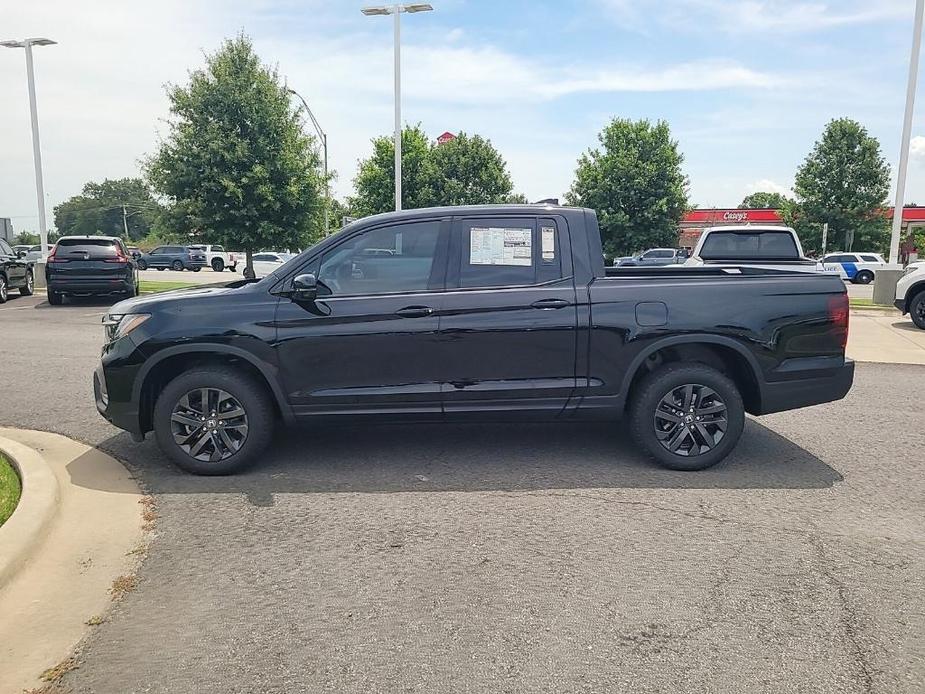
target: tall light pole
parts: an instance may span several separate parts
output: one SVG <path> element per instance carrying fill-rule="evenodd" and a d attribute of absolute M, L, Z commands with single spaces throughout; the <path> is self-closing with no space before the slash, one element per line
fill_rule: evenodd
<path fill-rule="evenodd" d="M 890 264 L 897 264 L 899 260 L 899 247 L 908 161 L 917 77 L 922 34 L 924 0 L 917 0 L 914 17 L 914 29 L 910 59 L 905 110 L 902 133 L 900 157 L 898 169 L 890 248 Z"/>
<path fill-rule="evenodd" d="M 41 46 L 54 45 L 55 41 L 45 38 L 29 38 L 22 40 L 9 40 L 0 42 L 0 46 L 11 48 L 25 48 L 28 88 L 29 95 L 36 187 L 38 205 L 40 240 L 43 260 L 48 254 L 48 240 L 45 207 L 45 201 L 38 121 L 35 88 L 32 49 L 33 45 Z"/>
<path fill-rule="evenodd" d="M 366 16 L 379 15 L 394 15 L 394 100 L 395 120 L 394 127 L 395 175 L 395 211 L 401 211 L 401 120 L 400 41 L 400 16 L 402 12 L 414 13 L 434 10 L 429 3 L 413 3 L 366 7 L 361 10 Z"/>
<path fill-rule="evenodd" d="M 320 138 L 323 145 L 325 190 L 324 233 L 327 234 L 329 230 L 328 220 L 329 222 L 330 194 L 328 171 L 328 153 L 327 136 L 320 125 L 304 98 L 292 88 L 287 88 L 289 93 L 297 97 L 301 102 L 306 111 L 313 126 Z"/>

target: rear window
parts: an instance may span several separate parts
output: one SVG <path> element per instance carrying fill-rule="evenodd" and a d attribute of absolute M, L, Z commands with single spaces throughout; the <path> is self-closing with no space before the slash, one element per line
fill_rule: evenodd
<path fill-rule="evenodd" d="M 793 238 L 790 233 L 769 231 L 753 232 L 720 232 L 711 232 L 706 239 L 700 253 L 701 258 L 717 260 L 734 259 L 799 259 L 799 254 Z"/>
<path fill-rule="evenodd" d="M 70 238 L 60 239 L 57 243 L 56 255 L 61 256 L 75 255 L 90 259 L 110 257 L 123 253 L 120 242 L 114 239 L 96 238 Z"/>
<path fill-rule="evenodd" d="M 63 248 L 65 247 L 80 246 L 92 246 L 115 247 L 117 242 L 113 239 L 95 238 L 66 238 L 58 240 L 58 245 Z"/>

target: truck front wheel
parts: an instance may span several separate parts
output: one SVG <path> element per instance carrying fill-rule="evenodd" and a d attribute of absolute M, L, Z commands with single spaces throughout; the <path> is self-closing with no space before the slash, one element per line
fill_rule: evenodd
<path fill-rule="evenodd" d="M 909 313 L 915 325 L 919 328 L 925 330 L 925 290 L 921 290 L 911 301 L 909 307 Z"/>
<path fill-rule="evenodd" d="M 744 404 L 734 381 L 715 369 L 699 363 L 669 363 L 645 376 L 634 390 L 630 404 L 630 425 L 633 436 L 642 449 L 665 468 L 689 471 L 706 469 L 722 461 L 736 445 L 744 428 Z"/>
<path fill-rule="evenodd" d="M 157 442 L 162 451 L 186 472 L 202 475 L 221 475 L 233 473 L 254 462 L 270 443 L 275 423 L 273 404 L 265 386 L 250 376 L 222 366 L 204 366 L 181 374 L 167 384 L 158 398 L 153 412 L 153 426 Z"/>

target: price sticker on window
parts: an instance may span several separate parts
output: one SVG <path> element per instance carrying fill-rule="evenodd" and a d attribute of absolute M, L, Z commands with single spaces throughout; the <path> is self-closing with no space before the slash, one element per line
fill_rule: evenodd
<path fill-rule="evenodd" d="M 542 261 L 555 261 L 555 227 L 541 227 L 541 241 Z"/>

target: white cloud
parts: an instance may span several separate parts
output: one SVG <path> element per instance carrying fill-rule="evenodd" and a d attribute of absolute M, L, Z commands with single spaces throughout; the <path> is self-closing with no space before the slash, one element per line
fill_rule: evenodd
<path fill-rule="evenodd" d="M 921 162 L 925 162 L 925 136 L 918 135 L 911 138 L 910 145 L 910 156 L 914 161 Z"/>
<path fill-rule="evenodd" d="M 793 192 L 789 187 L 780 184 L 770 179 L 765 178 L 745 185 L 745 193 L 749 194 L 757 192 L 761 192 L 778 193 L 792 198 Z"/>
<path fill-rule="evenodd" d="M 702 28 L 706 26 L 729 33 L 765 33 L 769 31 L 796 33 L 809 33 L 836 27 L 901 18 L 912 18 L 911 4 L 900 0 L 841 0 L 837 2 L 807 2 L 803 0 L 597 0 L 609 12 L 613 21 L 628 29 L 649 33 L 653 23 Z"/>

